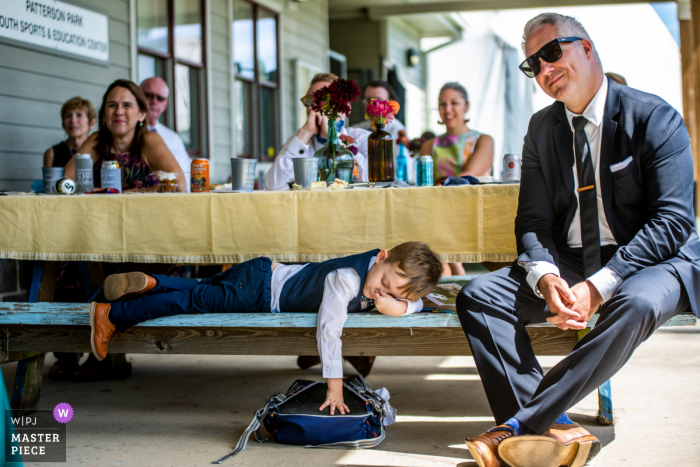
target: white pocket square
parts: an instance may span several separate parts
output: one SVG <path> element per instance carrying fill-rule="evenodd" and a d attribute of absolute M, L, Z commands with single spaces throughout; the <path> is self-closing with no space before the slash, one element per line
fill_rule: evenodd
<path fill-rule="evenodd" d="M 611 172 L 616 172 L 621 170 L 628 166 L 633 160 L 632 156 L 629 156 L 629 157 L 622 161 L 618 163 L 611 165 L 610 168 Z"/>

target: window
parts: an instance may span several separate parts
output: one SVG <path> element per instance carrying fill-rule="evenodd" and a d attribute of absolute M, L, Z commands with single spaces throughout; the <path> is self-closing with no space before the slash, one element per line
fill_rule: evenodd
<path fill-rule="evenodd" d="M 203 35 L 203 18 L 204 4 L 203 0 L 137 0 L 138 77 L 140 82 L 149 77 L 158 76 L 164 79 L 168 84 L 170 91 L 168 109 L 160 117 L 161 122 L 178 133 L 192 157 L 206 157 L 205 138 L 206 131 L 205 112 L 205 101 L 203 89 L 205 66 Z"/>
<path fill-rule="evenodd" d="M 276 14 L 258 5 L 245 0 L 234 0 L 233 42 L 234 60 L 235 125 L 236 156 L 241 157 L 249 157 L 271 162 L 279 149 L 279 94 L 278 19 Z"/>

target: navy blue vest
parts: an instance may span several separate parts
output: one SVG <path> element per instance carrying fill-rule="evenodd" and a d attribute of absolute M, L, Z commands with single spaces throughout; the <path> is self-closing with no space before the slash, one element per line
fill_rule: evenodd
<path fill-rule="evenodd" d="M 346 268 L 353 268 L 358 274 L 360 278 L 360 288 L 357 294 L 350 302 L 348 306 L 348 312 L 361 312 L 361 297 L 371 258 L 380 252 L 379 248 L 365 253 L 334 259 L 320 263 L 310 263 L 285 282 L 282 290 L 279 303 L 281 312 L 312 313 L 318 312 L 322 302 L 326 276 L 337 269 Z"/>

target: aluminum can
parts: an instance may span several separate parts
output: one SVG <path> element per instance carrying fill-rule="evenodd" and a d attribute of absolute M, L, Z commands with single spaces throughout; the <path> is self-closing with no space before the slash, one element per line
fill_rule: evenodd
<path fill-rule="evenodd" d="M 101 188 L 112 188 L 117 189 L 121 194 L 122 190 L 122 178 L 121 169 L 117 161 L 111 160 L 113 161 L 104 161 L 101 167 Z"/>
<path fill-rule="evenodd" d="M 75 192 L 82 193 L 86 191 L 91 191 L 94 189 L 93 168 L 93 162 L 90 154 L 77 154 L 75 161 L 75 168 L 77 188 Z"/>
<path fill-rule="evenodd" d="M 76 182 L 69 178 L 65 177 L 60 179 L 56 183 L 56 192 L 63 194 L 73 194 L 76 192 L 77 186 Z"/>
<path fill-rule="evenodd" d="M 210 179 L 209 174 L 209 161 L 206 159 L 193 159 L 191 163 L 191 183 L 190 192 L 208 192 Z"/>
<path fill-rule="evenodd" d="M 434 186 L 433 164 L 433 160 L 432 156 L 420 156 L 416 163 L 416 186 Z"/>
<path fill-rule="evenodd" d="M 503 183 L 520 183 L 521 175 L 521 160 L 520 155 L 516 154 L 505 154 L 503 160 Z"/>

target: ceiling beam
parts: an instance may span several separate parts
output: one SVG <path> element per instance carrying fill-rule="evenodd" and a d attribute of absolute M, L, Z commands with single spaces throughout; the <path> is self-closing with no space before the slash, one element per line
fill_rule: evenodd
<path fill-rule="evenodd" d="M 498 10 L 531 8 L 577 6 L 606 5 L 617 4 L 639 3 L 640 0 L 523 0 L 463 0 L 459 1 L 414 3 L 406 3 L 399 5 L 369 6 L 366 11 L 369 18 L 373 20 L 381 19 L 393 16 L 402 16 L 416 14 Z M 338 10 L 337 14 L 342 15 L 346 13 Z M 350 10 L 346 14 L 351 14 Z"/>

